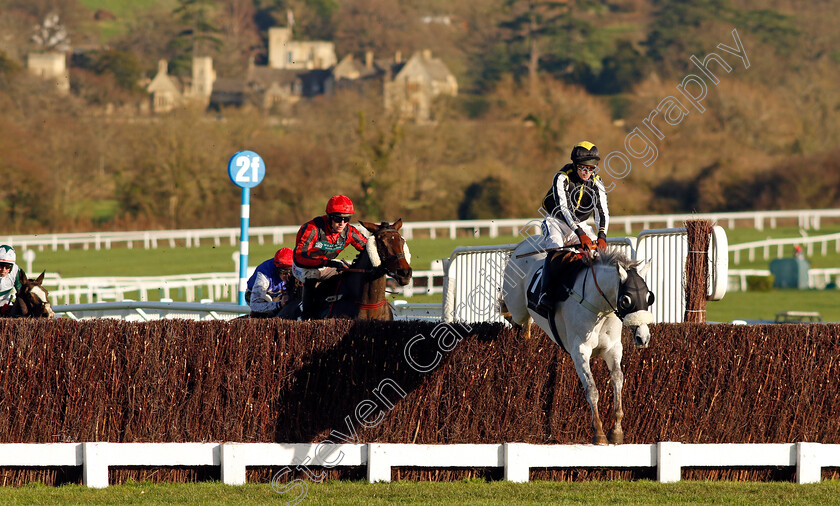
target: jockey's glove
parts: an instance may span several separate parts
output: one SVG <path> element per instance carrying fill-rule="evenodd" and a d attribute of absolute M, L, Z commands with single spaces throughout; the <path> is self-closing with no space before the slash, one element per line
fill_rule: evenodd
<path fill-rule="evenodd" d="M 594 245 L 592 241 L 589 237 L 588 235 L 584 234 L 580 236 L 580 240 L 581 246 L 585 249 L 589 250 L 594 249 Z"/>
<path fill-rule="evenodd" d="M 338 269 L 343 269 L 347 267 L 345 263 L 341 261 L 337 260 L 330 260 L 326 263 L 326 267 L 330 267 Z"/>
<path fill-rule="evenodd" d="M 597 248 L 605 251 L 607 247 L 606 235 L 603 231 L 598 233 L 597 242 Z"/>

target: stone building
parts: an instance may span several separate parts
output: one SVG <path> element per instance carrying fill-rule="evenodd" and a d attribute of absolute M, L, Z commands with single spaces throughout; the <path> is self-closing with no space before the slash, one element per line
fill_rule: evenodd
<path fill-rule="evenodd" d="M 29 53 L 27 56 L 27 68 L 29 72 L 55 84 L 56 90 L 61 94 L 67 95 L 70 89 L 69 72 L 68 72 L 65 53 L 59 52 L 46 52 L 42 53 Z"/>
<path fill-rule="evenodd" d="M 176 77 L 168 75 L 168 65 L 166 60 L 162 59 L 158 61 L 158 69 L 157 73 L 146 88 L 149 96 L 151 112 L 157 114 L 166 113 L 182 105 L 183 101 L 182 89 L 181 84 Z"/>
<path fill-rule="evenodd" d="M 457 80 L 441 60 L 433 57 L 429 49 L 413 54 L 403 65 L 395 65 L 390 70 L 390 75 L 386 76 L 384 84 L 384 101 L 386 109 L 395 111 L 404 117 L 413 119 L 420 122 L 430 121 L 434 118 L 432 104 L 435 98 L 441 95 L 456 96 L 458 91 Z"/>
<path fill-rule="evenodd" d="M 291 37 L 292 33 L 290 27 L 271 27 L 268 31 L 269 39 L 268 44 L 268 66 L 277 69 L 298 69 L 302 70 L 321 69 L 327 69 L 335 65 L 337 61 L 334 43 L 325 41 L 294 41 Z"/>

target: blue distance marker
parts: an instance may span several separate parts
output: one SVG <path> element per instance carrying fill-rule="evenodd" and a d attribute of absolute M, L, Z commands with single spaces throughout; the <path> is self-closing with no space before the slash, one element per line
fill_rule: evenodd
<path fill-rule="evenodd" d="M 250 189 L 257 186 L 265 177 L 265 165 L 262 159 L 256 152 L 246 150 L 235 153 L 230 159 L 228 165 L 229 177 L 234 184 L 242 188 L 239 273 L 239 288 L 238 301 L 239 305 L 245 305 L 245 293 L 247 286 L 247 272 L 249 248 L 249 237 Z"/>

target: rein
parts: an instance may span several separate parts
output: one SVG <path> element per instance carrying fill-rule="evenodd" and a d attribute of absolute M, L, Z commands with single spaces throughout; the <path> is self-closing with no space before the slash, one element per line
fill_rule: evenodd
<path fill-rule="evenodd" d="M 406 258 L 404 253 L 390 255 L 384 259 L 380 260 L 380 266 L 368 269 L 355 268 L 351 267 L 337 269 L 339 272 L 346 273 L 373 274 L 378 275 L 393 275 L 385 265 L 395 259 Z M 352 300 L 353 304 L 361 310 L 367 310 L 369 311 L 381 309 L 387 304 L 387 300 L 384 296 L 381 301 L 370 304 L 361 303 L 356 300 Z M 373 240 L 381 233 L 391 229 L 383 229 L 372 236 Z"/>
<path fill-rule="evenodd" d="M 595 284 L 596 288 L 600 294 L 607 303 L 614 314 L 620 318 L 618 310 L 610 301 L 606 296 L 598 284 L 597 279 L 594 268 L 594 261 L 590 265 L 590 269 L 592 273 L 593 280 Z"/>

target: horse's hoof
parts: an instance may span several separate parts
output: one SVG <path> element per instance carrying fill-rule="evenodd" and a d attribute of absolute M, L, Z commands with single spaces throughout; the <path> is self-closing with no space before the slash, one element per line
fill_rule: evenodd
<path fill-rule="evenodd" d="M 612 444 L 624 444 L 624 436 L 623 431 L 610 430 L 609 435 L 609 442 Z"/>
<path fill-rule="evenodd" d="M 598 445 L 607 445 L 608 443 L 606 436 L 603 434 L 599 434 L 601 435 L 596 435 L 594 438 L 593 444 Z"/>

